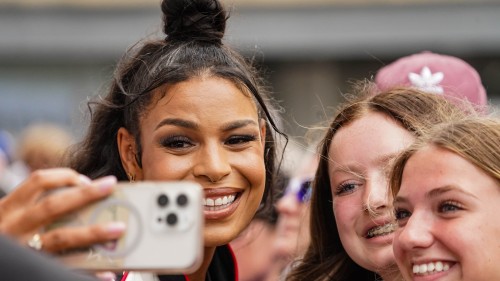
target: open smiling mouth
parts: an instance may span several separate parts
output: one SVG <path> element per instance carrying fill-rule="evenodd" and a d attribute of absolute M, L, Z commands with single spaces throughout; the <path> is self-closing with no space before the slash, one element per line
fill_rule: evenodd
<path fill-rule="evenodd" d="M 376 226 L 368 230 L 367 235 L 366 233 L 366 238 L 370 239 L 375 237 L 382 236 L 390 234 L 394 232 L 396 228 L 396 224 L 392 223 L 389 223 L 384 225 L 378 226 Z"/>
<path fill-rule="evenodd" d="M 451 263 L 443 261 L 439 261 L 435 262 L 431 262 L 422 264 L 414 264 L 412 270 L 413 268 L 413 273 L 416 275 L 429 275 L 441 272 L 448 271 L 452 265 Z"/>
<path fill-rule="evenodd" d="M 229 195 L 216 197 L 204 198 L 203 201 L 204 209 L 208 211 L 215 211 L 227 208 L 228 207 L 235 201 L 238 195 L 237 193 Z"/>

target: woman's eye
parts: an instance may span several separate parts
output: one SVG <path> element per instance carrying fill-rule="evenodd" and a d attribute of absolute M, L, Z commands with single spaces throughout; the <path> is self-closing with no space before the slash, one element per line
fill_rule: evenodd
<path fill-rule="evenodd" d="M 258 138 L 254 135 L 237 135 L 235 136 L 231 136 L 226 142 L 226 144 L 231 145 L 235 145 L 247 143 L 253 141 L 254 141 Z"/>
<path fill-rule="evenodd" d="M 455 212 L 461 210 L 463 210 L 462 206 L 459 203 L 451 201 L 447 201 L 442 203 L 441 203 L 438 208 L 439 212 L 444 213 Z"/>
<path fill-rule="evenodd" d="M 337 187 L 335 195 L 343 195 L 351 193 L 355 191 L 358 187 L 360 184 L 350 182 L 346 182 L 341 184 Z"/>
<path fill-rule="evenodd" d="M 396 208 L 394 212 L 396 221 L 401 225 L 403 222 L 411 216 L 411 213 L 407 210 L 399 208 Z"/>
<path fill-rule="evenodd" d="M 179 149 L 191 147 L 193 144 L 190 140 L 189 138 L 181 136 L 172 136 L 174 137 L 169 137 L 161 140 L 161 144 L 163 147 L 175 149 Z"/>

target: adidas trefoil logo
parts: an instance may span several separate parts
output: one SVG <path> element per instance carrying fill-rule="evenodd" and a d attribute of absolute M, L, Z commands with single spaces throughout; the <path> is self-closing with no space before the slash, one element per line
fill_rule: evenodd
<path fill-rule="evenodd" d="M 426 66 L 424 66 L 419 74 L 411 72 L 407 75 L 412 85 L 424 91 L 439 94 L 443 94 L 444 92 L 443 88 L 440 85 L 441 81 L 443 80 L 444 76 L 443 72 L 432 73 L 430 69 Z"/>

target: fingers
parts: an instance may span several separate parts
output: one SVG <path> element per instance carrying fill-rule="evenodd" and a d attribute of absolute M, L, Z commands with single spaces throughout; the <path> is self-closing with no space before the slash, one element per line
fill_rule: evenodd
<path fill-rule="evenodd" d="M 68 213 L 107 196 L 113 191 L 113 187 L 116 183 L 116 179 L 114 176 L 106 177 L 93 181 L 71 169 L 62 168 L 35 171 L 11 193 L 4 197 L 0 201 L 0 233 L 8 234 L 20 241 L 25 241 L 27 236 L 32 235 L 41 228 Z M 73 187 L 51 193 L 46 192 L 62 187 Z"/>
<path fill-rule="evenodd" d="M 42 214 L 33 214 L 30 209 L 42 195 L 47 190 L 55 189 L 61 187 L 68 186 L 72 186 L 91 183 L 90 179 L 68 168 L 59 168 L 55 169 L 39 170 L 34 172 L 11 193 L 4 197 L 0 201 L 0 233 L 8 234 L 18 239 L 22 239 L 29 233 L 36 231 L 35 227 L 39 227 L 42 225 L 36 225 L 37 221 L 30 224 L 32 215 L 44 215 Z M 28 227 L 24 226 L 27 222 Z"/>
<path fill-rule="evenodd" d="M 49 232 L 42 234 L 40 238 L 42 242 L 42 249 L 48 252 L 55 253 L 68 249 L 85 247 L 94 244 L 98 244 L 117 239 L 123 234 L 126 228 L 125 224 L 122 222 L 112 222 L 112 223 L 101 225 L 96 225 L 88 227 L 76 227 L 55 229 Z"/>
<path fill-rule="evenodd" d="M 47 191 L 63 187 L 86 185 L 91 184 L 91 180 L 87 177 L 78 173 L 72 169 L 66 168 L 56 168 L 52 169 L 38 170 L 31 173 L 29 177 L 18 186 L 7 198 L 13 203 L 21 201 L 25 202 L 29 200 L 32 201 L 36 201 L 41 194 Z"/>
<path fill-rule="evenodd" d="M 39 225 L 45 225 L 52 222 L 56 219 L 71 212 L 79 209 L 91 203 L 101 199 L 109 195 L 112 191 L 117 182 L 116 177 L 112 176 L 108 176 L 94 181 L 90 186 L 80 186 L 59 191 L 42 198 L 33 206 L 31 211 L 26 213 L 24 219 L 28 224 Z"/>

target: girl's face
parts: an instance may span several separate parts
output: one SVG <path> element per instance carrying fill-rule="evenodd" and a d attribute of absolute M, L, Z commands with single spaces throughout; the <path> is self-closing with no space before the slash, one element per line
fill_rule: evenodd
<path fill-rule="evenodd" d="M 412 143 L 414 139 L 413 135 L 392 119 L 384 114 L 375 112 L 370 112 L 357 120 L 338 130 L 331 142 L 329 156 L 329 172 L 333 204 L 333 210 L 341 242 L 347 253 L 354 262 L 366 269 L 382 274 L 387 271 L 393 273 L 395 265 L 392 245 L 394 225 L 391 200 L 388 188 L 388 176 L 391 166 L 391 162 L 398 153 Z"/>
<path fill-rule="evenodd" d="M 302 162 L 298 169 L 294 172 L 287 185 L 284 195 L 276 202 L 276 209 L 279 214 L 276 226 L 276 234 L 277 238 L 274 243 L 274 251 L 282 258 L 291 259 L 295 257 L 303 255 L 307 249 L 310 241 L 309 228 L 310 220 L 309 216 L 310 212 L 309 200 L 311 195 L 311 182 L 314 177 L 318 164 L 318 158 L 315 154 L 311 156 L 307 151 L 302 157 Z"/>
<path fill-rule="evenodd" d="M 132 137 L 125 129 L 121 129 L 118 138 L 125 169 L 130 173 L 135 173 L 138 180 L 190 180 L 202 185 L 205 195 L 204 205 L 205 225 L 204 233 L 205 245 L 211 247 L 227 243 L 236 237 L 249 223 L 260 204 L 265 186 L 265 166 L 264 159 L 265 123 L 259 119 L 256 107 L 252 99 L 231 82 L 222 78 L 202 76 L 162 88 L 168 93 L 157 102 L 153 102 L 146 114 L 140 118 L 142 153 L 142 168 L 138 167 L 135 160 L 135 144 Z"/>
<path fill-rule="evenodd" d="M 500 280 L 500 270 L 497 265 L 500 258 L 500 222 L 498 209 L 500 198 L 500 184 L 477 167 L 451 151 L 432 146 L 428 146 L 412 155 L 404 168 L 401 186 L 394 204 L 399 227 L 395 234 L 394 243 L 394 251 L 397 263 L 406 280 L 462 280 L 475 281 Z"/>

